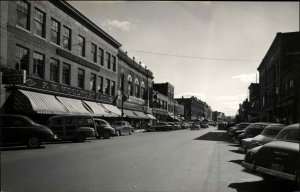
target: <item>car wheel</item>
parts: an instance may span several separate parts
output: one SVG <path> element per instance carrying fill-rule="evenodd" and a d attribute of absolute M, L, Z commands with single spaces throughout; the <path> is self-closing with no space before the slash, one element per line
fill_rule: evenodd
<path fill-rule="evenodd" d="M 119 136 L 122 136 L 122 133 L 120 129 L 118 132 Z"/>
<path fill-rule="evenodd" d="M 100 139 L 101 138 L 98 134 L 98 136 L 96 136 L 96 139 Z"/>
<path fill-rule="evenodd" d="M 30 148 L 38 148 L 40 146 L 41 142 L 40 138 L 36 136 L 32 136 L 28 138 L 27 142 L 27 146 Z"/>
<path fill-rule="evenodd" d="M 106 139 L 110 139 L 110 133 L 108 132 L 104 132 L 103 138 Z"/>

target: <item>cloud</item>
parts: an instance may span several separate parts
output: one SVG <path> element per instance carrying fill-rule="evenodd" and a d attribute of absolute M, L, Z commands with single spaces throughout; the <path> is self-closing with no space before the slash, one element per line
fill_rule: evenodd
<path fill-rule="evenodd" d="M 197 98 L 203 100 L 201 101 L 205 101 L 206 99 L 206 95 L 202 93 L 188 92 L 186 93 L 179 94 L 175 97 L 177 98 L 181 98 L 183 96 L 185 98 L 189 98 L 193 96 Z"/>
<path fill-rule="evenodd" d="M 113 30 L 114 28 L 119 29 L 123 31 L 128 31 L 135 30 L 136 28 L 136 24 L 132 23 L 134 22 L 126 21 L 120 21 L 115 19 L 113 20 L 109 20 L 109 19 L 104 21 L 103 26 L 105 27 L 107 26 L 109 30 Z"/>
<path fill-rule="evenodd" d="M 242 82 L 246 83 L 255 82 L 256 78 L 256 74 L 254 73 L 250 73 L 252 74 L 242 74 L 231 77 L 231 79 L 237 79 L 241 81 Z"/>

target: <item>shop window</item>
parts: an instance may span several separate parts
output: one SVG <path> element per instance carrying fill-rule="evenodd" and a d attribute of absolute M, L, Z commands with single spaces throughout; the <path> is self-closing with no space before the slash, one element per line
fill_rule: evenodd
<path fill-rule="evenodd" d="M 29 3 L 26 2 L 21 0 L 22 1 L 17 1 L 17 26 L 21 27 L 27 30 L 29 30 L 30 22 L 30 16 L 29 12 L 30 8 Z"/>
<path fill-rule="evenodd" d="M 26 71 L 28 75 L 28 68 L 29 64 L 28 66 L 29 56 L 29 49 L 22 47 L 17 45 L 16 47 L 15 58 L 16 58 L 15 63 L 15 69 L 18 70 L 26 70 Z"/>
<path fill-rule="evenodd" d="M 85 57 L 85 38 L 79 35 L 78 38 L 78 54 L 83 57 Z"/>
<path fill-rule="evenodd" d="M 52 18 L 51 19 L 51 42 L 52 42 L 58 45 L 60 44 L 60 23 Z"/>
<path fill-rule="evenodd" d="M 90 89 L 93 91 L 96 91 L 96 74 L 91 73 L 90 85 Z"/>
<path fill-rule="evenodd" d="M 70 85 L 70 76 L 71 66 L 68 64 L 64 63 L 62 69 L 62 83 L 65 84 Z"/>
<path fill-rule="evenodd" d="M 34 34 L 39 36 L 45 38 L 45 13 L 44 13 L 38 9 L 36 8 L 35 8 L 34 25 L 35 25 L 34 30 Z"/>
<path fill-rule="evenodd" d="M 84 70 L 82 69 L 78 69 L 78 87 L 82 88 L 83 90 L 84 88 L 84 76 L 85 78 L 84 74 Z"/>
<path fill-rule="evenodd" d="M 51 58 L 50 59 L 50 80 L 55 82 L 59 82 L 59 61 L 55 59 Z"/>
<path fill-rule="evenodd" d="M 35 74 L 41 78 L 45 77 L 44 76 L 44 55 L 40 54 L 41 53 L 34 52 L 33 65 L 33 74 Z"/>
<path fill-rule="evenodd" d="M 63 28 L 63 48 L 69 50 L 71 50 L 71 30 L 65 26 Z"/>
<path fill-rule="evenodd" d="M 106 53 L 106 63 L 107 69 L 110 69 L 111 67 L 111 60 L 110 55 L 111 57 L 110 53 Z"/>
<path fill-rule="evenodd" d="M 96 63 L 97 61 L 97 46 L 96 45 L 92 43 L 91 46 L 91 60 Z"/>

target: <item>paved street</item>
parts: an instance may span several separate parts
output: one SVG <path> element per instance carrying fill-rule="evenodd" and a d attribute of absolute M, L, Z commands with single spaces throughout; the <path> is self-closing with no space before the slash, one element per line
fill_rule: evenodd
<path fill-rule="evenodd" d="M 108 140 L 90 140 L 85 143 L 74 143 L 68 142 L 44 145 L 45 148 L 32 150 L 20 147 L 5 149 L 1 152 L 1 184 L 3 192 L 13 192 L 26 191 L 30 192 L 79 191 L 183 191 L 218 192 L 236 191 L 240 192 L 253 191 L 265 191 L 265 186 L 261 177 L 245 172 L 240 165 L 244 155 L 237 152 L 237 148 L 232 144 L 224 131 L 219 131 L 212 127 L 204 130 L 183 130 L 168 132 L 155 132 L 137 133 L 131 136 L 116 137 Z"/>

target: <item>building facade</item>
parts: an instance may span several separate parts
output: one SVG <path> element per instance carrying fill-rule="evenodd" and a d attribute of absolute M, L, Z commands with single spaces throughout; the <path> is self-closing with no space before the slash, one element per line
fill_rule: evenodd
<path fill-rule="evenodd" d="M 300 44 L 299 40 L 300 32 L 292 32 L 288 33 L 278 33 L 258 68 L 259 73 L 260 95 L 260 108 L 262 112 L 261 116 L 261 120 L 270 121 L 279 121 L 287 124 L 299 122 L 299 101 L 300 93 L 299 95 L 300 79 Z"/>
<path fill-rule="evenodd" d="M 51 115 L 62 114 L 91 114 L 103 117 L 119 117 L 119 112 L 114 105 L 114 101 L 117 94 L 118 70 L 118 50 L 121 44 L 93 23 L 68 3 L 64 1 L 29 1 L 22 0 L 18 1 L 7 1 L 1 2 L 1 60 L 0 69 L 2 78 L 1 91 L 1 110 L 5 113 L 19 113 L 34 117 L 38 116 L 40 119 L 47 118 Z"/>

